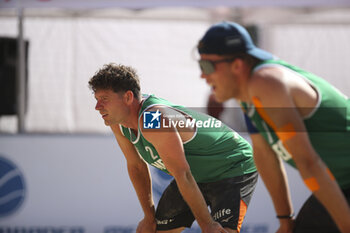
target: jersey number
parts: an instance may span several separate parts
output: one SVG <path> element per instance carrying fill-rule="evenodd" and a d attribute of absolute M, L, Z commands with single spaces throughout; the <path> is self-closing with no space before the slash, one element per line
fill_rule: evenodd
<path fill-rule="evenodd" d="M 152 159 L 155 160 L 159 157 L 156 155 L 155 156 L 152 150 L 149 146 L 145 146 L 145 150 L 150 153 Z"/>
<path fill-rule="evenodd" d="M 279 140 L 274 144 L 273 143 L 272 148 L 276 154 L 282 158 L 283 160 L 287 161 L 293 158 L 291 156 L 288 152 L 283 145 L 281 140 Z"/>

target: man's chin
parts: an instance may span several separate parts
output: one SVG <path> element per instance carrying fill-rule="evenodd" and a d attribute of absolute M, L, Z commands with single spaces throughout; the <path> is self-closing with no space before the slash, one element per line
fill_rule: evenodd
<path fill-rule="evenodd" d="M 224 98 L 223 96 L 217 95 L 215 92 L 215 96 L 214 94 L 215 98 L 215 99 L 218 103 L 222 103 L 228 100 L 228 98 Z"/>
<path fill-rule="evenodd" d="M 112 121 L 108 120 L 110 121 L 105 120 L 104 123 L 106 126 L 111 126 L 119 124 L 119 123 L 115 121 Z"/>

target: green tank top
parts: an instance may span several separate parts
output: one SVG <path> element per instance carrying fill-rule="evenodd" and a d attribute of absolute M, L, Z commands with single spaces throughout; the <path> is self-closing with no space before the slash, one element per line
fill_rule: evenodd
<path fill-rule="evenodd" d="M 142 104 L 139 114 L 139 120 L 144 112 L 152 106 L 166 106 L 182 114 L 187 114 L 197 122 L 201 121 L 208 127 L 196 127 L 196 131 L 194 135 L 190 140 L 183 143 L 185 155 L 193 176 L 198 183 L 211 182 L 226 178 L 238 176 L 256 171 L 252 155 L 252 150 L 250 144 L 236 132 L 229 128 L 220 121 L 205 114 L 181 106 L 175 105 L 163 99 L 154 96 L 154 95 L 144 96 L 145 99 Z M 169 174 L 154 146 L 144 138 L 140 129 L 140 125 L 138 125 L 138 132 L 136 136 L 131 129 L 120 126 L 124 136 L 132 142 L 140 156 L 149 164 Z"/>
<path fill-rule="evenodd" d="M 327 165 L 334 175 L 341 188 L 350 188 L 350 99 L 347 97 L 326 81 L 315 75 L 299 68 L 288 64 L 280 60 L 269 60 L 257 65 L 253 71 L 266 66 L 278 66 L 292 71 L 303 78 L 318 92 L 319 100 L 317 105 L 309 115 L 303 119 L 310 140 L 313 147 L 322 159 Z M 243 109 L 253 124 L 269 144 L 274 151 L 279 156 L 292 166 L 296 167 L 292 157 L 284 147 L 281 141 L 273 130 L 261 117 L 255 110 L 255 106 L 242 102 L 241 104 Z"/>

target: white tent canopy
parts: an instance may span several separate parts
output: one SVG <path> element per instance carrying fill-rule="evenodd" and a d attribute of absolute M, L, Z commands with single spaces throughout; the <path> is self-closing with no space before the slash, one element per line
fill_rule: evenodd
<path fill-rule="evenodd" d="M 124 8 L 137 9 L 161 7 L 199 7 L 203 8 L 220 6 L 233 7 L 264 7 L 268 6 L 291 7 L 329 7 L 350 6 L 350 0 L 146 0 L 82 0 L 7 0 L 0 1 L 1 7 L 12 8 L 16 8 L 20 7 L 27 8 L 58 8 L 81 9 L 117 8 Z"/>

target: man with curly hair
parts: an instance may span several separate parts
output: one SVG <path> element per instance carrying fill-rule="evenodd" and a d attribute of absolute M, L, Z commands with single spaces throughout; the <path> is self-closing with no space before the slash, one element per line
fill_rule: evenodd
<path fill-rule="evenodd" d="M 97 103 L 95 108 L 101 115 L 106 125 L 110 126 L 126 159 L 129 176 L 132 182 L 144 213 L 144 218 L 138 224 L 136 233 L 173 232 L 180 232 L 186 227 L 190 227 L 196 219 L 203 232 L 208 233 L 226 232 L 225 233 L 239 232 L 249 203 L 257 181 L 257 175 L 255 166 L 253 162 L 251 146 L 241 136 L 218 120 L 209 116 L 172 103 L 152 95 L 141 95 L 139 79 L 134 69 L 125 65 L 108 64 L 98 71 L 89 81 L 89 86 L 94 92 Z M 165 190 L 155 210 L 152 196 L 151 179 L 147 163 L 173 176 L 174 179 Z"/>

